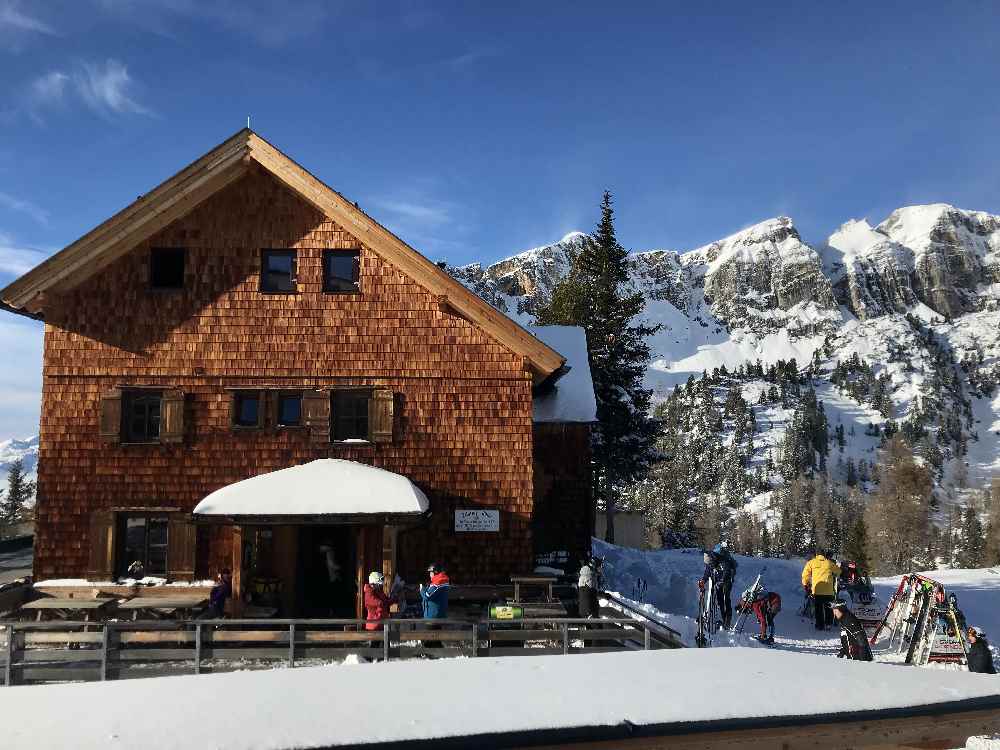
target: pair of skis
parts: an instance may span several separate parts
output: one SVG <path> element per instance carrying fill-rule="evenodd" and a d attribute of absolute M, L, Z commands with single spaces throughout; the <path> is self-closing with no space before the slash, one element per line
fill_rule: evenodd
<path fill-rule="evenodd" d="M 752 586 L 743 593 L 738 608 L 739 611 L 735 622 L 731 630 L 732 635 L 742 633 L 747 619 L 750 613 L 752 604 L 755 600 L 757 596 L 763 589 L 762 577 L 767 568 L 765 565 L 758 574 Z"/>

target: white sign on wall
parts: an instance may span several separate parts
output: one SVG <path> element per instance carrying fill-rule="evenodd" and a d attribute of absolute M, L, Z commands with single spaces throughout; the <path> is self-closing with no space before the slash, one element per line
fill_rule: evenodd
<path fill-rule="evenodd" d="M 455 532 L 499 532 L 499 510 L 487 510 L 471 509 L 469 510 L 455 510 Z"/>

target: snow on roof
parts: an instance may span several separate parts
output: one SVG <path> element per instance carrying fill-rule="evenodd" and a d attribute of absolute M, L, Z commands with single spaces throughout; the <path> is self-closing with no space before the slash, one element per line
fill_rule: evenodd
<path fill-rule="evenodd" d="M 342 459 L 320 459 L 308 463 L 252 477 L 221 488 L 204 498 L 193 511 L 199 515 L 328 515 L 385 513 L 414 514 L 426 512 L 429 506 L 426 495 L 406 477 L 378 468 Z"/>
<path fill-rule="evenodd" d="M 596 400 L 589 363 L 589 357 L 585 332 L 582 327 L 570 326 L 532 326 L 528 331 L 565 357 L 569 371 L 556 381 L 553 389 L 534 398 L 533 407 L 533 421 L 542 423 L 565 422 L 596 422 Z"/>
<path fill-rule="evenodd" d="M 628 722 L 638 727 L 683 724 L 685 731 L 720 728 L 719 721 L 774 719 L 858 712 L 871 720 L 873 710 L 928 706 L 978 698 L 991 707 L 999 703 L 995 676 L 926 670 L 759 649 L 687 649 L 586 655 L 408 661 L 155 678 L 140 680 L 5 688 L 0 706 L 5 748 L 70 747 L 82 749 L 115 747 L 172 748 L 284 748 L 352 746 L 456 737 L 473 748 L 475 735 L 501 734 L 513 740 L 522 732 L 590 727 L 610 732 Z M 73 711 L 53 709 L 72 705 Z"/>

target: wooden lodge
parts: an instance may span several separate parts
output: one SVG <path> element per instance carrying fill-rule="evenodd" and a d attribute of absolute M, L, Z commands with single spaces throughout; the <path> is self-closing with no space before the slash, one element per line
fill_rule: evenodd
<path fill-rule="evenodd" d="M 571 566 L 588 547 L 594 519 L 590 480 L 589 430 L 595 411 L 585 340 L 580 329 L 523 329 L 255 133 L 244 129 L 1 291 L 6 308 L 45 321 L 34 573 L 36 581 L 55 578 L 108 582 L 126 578 L 137 561 L 145 574 L 180 581 L 205 580 L 231 567 L 238 595 L 253 590 L 271 594 L 284 616 L 355 616 L 361 583 L 372 569 L 416 583 L 430 560 L 443 561 L 455 583 L 495 584 L 532 570 L 537 561 Z M 427 511 L 400 514 L 374 496 L 364 508 L 322 507 L 303 514 L 277 494 L 272 507 L 199 518 L 191 513 L 209 494 L 240 481 L 320 459 L 341 459 L 401 475 L 427 496 Z M 334 499 L 341 488 L 335 479 L 325 490 Z"/>

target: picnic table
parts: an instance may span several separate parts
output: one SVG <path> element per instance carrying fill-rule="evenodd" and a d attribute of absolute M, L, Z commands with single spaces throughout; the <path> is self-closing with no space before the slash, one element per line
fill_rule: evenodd
<path fill-rule="evenodd" d="M 104 614 L 107 608 L 117 600 L 111 598 L 103 599 L 85 599 L 71 598 L 45 597 L 21 604 L 21 610 L 36 611 L 36 620 L 41 621 L 46 613 L 61 619 L 69 619 L 73 617 L 82 617 L 83 622 L 89 622 L 92 615 Z"/>
<path fill-rule="evenodd" d="M 557 582 L 557 577 L 529 575 L 530 576 L 511 576 L 511 581 L 514 587 L 514 594 L 513 599 L 518 602 L 523 601 L 521 595 L 521 586 L 532 586 L 544 588 L 545 592 L 545 601 L 554 601 L 553 586 Z"/>
<path fill-rule="evenodd" d="M 208 603 L 207 597 L 178 596 L 174 597 L 166 596 L 152 596 L 150 597 L 136 597 L 120 603 L 118 609 L 124 612 L 132 611 L 132 621 L 139 620 L 140 614 L 151 619 L 164 619 L 191 613 L 202 608 Z"/>

